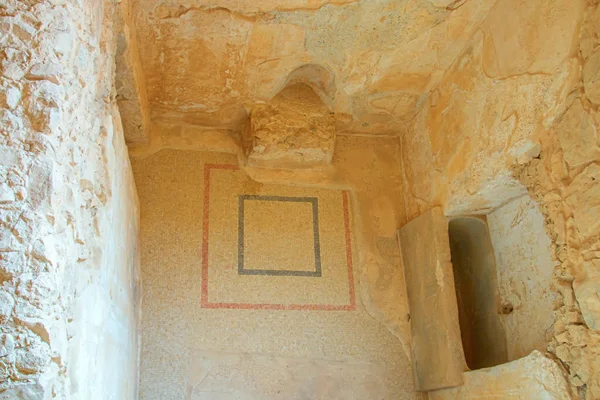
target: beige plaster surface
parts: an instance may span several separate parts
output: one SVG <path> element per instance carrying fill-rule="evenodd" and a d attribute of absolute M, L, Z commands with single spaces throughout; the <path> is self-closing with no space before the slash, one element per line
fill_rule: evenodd
<path fill-rule="evenodd" d="M 202 235 L 204 167 L 206 163 L 237 164 L 237 158 L 233 155 L 188 151 L 163 150 L 151 156 L 132 161 L 141 204 L 141 251 L 143 288 L 142 355 L 140 399 L 206 398 L 208 389 L 215 398 L 303 399 L 307 398 L 342 399 L 348 391 L 327 389 L 329 384 L 339 387 L 361 387 L 367 399 L 405 399 L 420 398 L 413 388 L 411 367 L 400 340 L 385 326 L 369 315 L 361 296 L 357 296 L 356 310 L 336 311 L 201 308 L 202 279 Z M 243 190 L 312 194 L 323 201 L 325 219 L 329 212 L 337 221 L 332 221 L 332 235 L 338 243 L 324 253 L 332 254 L 333 265 L 346 256 L 344 242 L 339 240 L 340 227 L 341 191 L 259 184 L 247 178 L 226 174 L 224 178 L 243 184 Z M 356 266 L 355 282 L 357 294 L 366 290 L 361 252 L 365 242 L 357 241 L 356 204 L 352 201 L 352 243 Z M 282 278 L 296 279 L 297 290 L 302 290 L 303 281 L 298 277 L 272 277 L 250 276 L 250 278 L 271 278 L 258 283 L 257 288 L 276 289 Z M 269 374 L 281 373 L 282 363 L 300 368 L 304 372 L 279 376 L 285 383 L 264 381 Z M 237 247 L 237 226 L 233 227 L 234 239 L 220 238 L 224 248 L 212 250 L 216 258 L 231 253 L 227 249 Z M 262 224 L 272 219 L 273 229 L 285 222 L 285 210 L 263 215 Z M 336 291 L 326 286 L 314 292 L 320 301 L 337 301 Z M 214 195 L 210 204 L 226 216 L 238 210 L 228 210 L 226 203 Z M 288 288 L 283 287 L 268 295 L 271 301 L 285 301 Z M 233 368 L 236 372 L 235 377 L 224 379 L 221 372 L 224 368 Z M 285 387 L 285 395 L 271 391 L 277 387 Z M 251 303 L 257 299 L 250 292 L 245 300 Z M 292 365 L 318 365 L 317 369 Z M 298 250 L 305 250 L 306 246 L 299 242 Z M 295 244 L 282 243 L 293 250 Z M 266 251 L 274 249 L 263 242 Z M 221 286 L 225 288 L 228 282 L 222 281 Z M 354 376 L 365 377 L 355 381 Z M 203 367 L 199 373 L 198 362 Z"/>
<path fill-rule="evenodd" d="M 311 271 L 315 269 L 315 252 L 313 244 L 314 240 L 312 226 L 312 205 L 308 203 L 287 203 L 267 201 L 251 201 L 246 204 L 245 209 L 246 230 L 245 235 L 245 250 L 244 254 L 246 267 L 257 269 L 264 268 L 273 270 L 277 269 L 291 271 Z M 275 218 L 286 223 L 272 223 Z M 276 249 L 276 251 L 269 251 L 269 249 Z"/>
<path fill-rule="evenodd" d="M 543 309 L 530 326 L 536 334 L 521 335 L 541 347 L 542 336 L 553 354 L 561 360 L 569 374 L 569 381 L 577 387 L 580 398 L 591 399 L 600 398 L 600 270 L 598 260 L 600 238 L 599 209 L 599 165 L 597 71 L 600 47 L 598 2 L 577 0 L 509 0 L 494 6 L 457 60 L 448 71 L 411 124 L 402 134 L 403 169 L 407 218 L 411 219 L 433 207 L 441 205 L 446 215 L 488 214 L 526 193 L 539 205 L 544 221 L 544 230 L 551 242 L 551 255 L 556 264 L 548 288 L 558 295 L 552 306 L 556 316 L 551 330 L 544 328 L 547 312 Z M 514 279 L 522 279 L 523 271 L 515 267 Z M 511 229 L 509 233 L 519 235 L 525 233 L 524 229 Z M 540 274 L 539 279 L 548 280 L 547 274 Z"/>
<path fill-rule="evenodd" d="M 116 3 L 111 1 L 38 1 L 2 0 L 0 4 L 0 400 L 84 399 L 88 400 L 135 399 L 137 390 L 139 286 L 137 250 L 138 218 L 137 198 L 117 104 L 114 97 L 115 25 Z"/>
<path fill-rule="evenodd" d="M 346 231 L 344 213 L 345 195 L 342 191 L 279 185 L 264 185 L 251 181 L 242 170 L 211 168 L 210 183 L 207 280 L 209 284 L 207 302 L 214 303 L 241 304 L 248 306 L 264 304 L 277 305 L 352 306 L 355 302 L 354 273 L 350 284 L 349 269 L 353 269 L 352 254 L 347 255 Z M 262 200 L 248 198 L 243 201 L 243 269 L 250 271 L 262 270 L 271 275 L 240 275 L 238 271 L 239 259 L 239 195 L 261 196 Z M 306 272 L 321 271 L 321 276 L 288 276 L 276 275 L 287 271 Z M 317 217 L 316 227 L 313 220 L 313 212 Z M 315 208 L 309 201 L 315 199 Z M 318 238 L 313 232 L 317 228 Z"/>

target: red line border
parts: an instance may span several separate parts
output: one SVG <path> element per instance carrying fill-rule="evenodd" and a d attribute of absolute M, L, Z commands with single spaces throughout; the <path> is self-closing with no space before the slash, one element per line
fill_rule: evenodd
<path fill-rule="evenodd" d="M 208 301 L 208 267 L 209 229 L 211 174 L 212 169 L 238 170 L 240 168 L 236 165 L 222 164 L 204 164 L 204 199 L 202 249 L 202 274 L 201 297 L 201 307 L 209 309 L 245 309 L 268 310 L 300 310 L 323 311 L 352 311 L 356 310 L 356 296 L 354 282 L 352 248 L 350 228 L 348 192 L 343 190 L 342 195 L 345 233 L 346 247 L 346 255 L 349 286 L 349 292 L 350 304 L 346 305 L 292 304 L 287 305 L 281 304 L 225 303 L 213 303 Z"/>

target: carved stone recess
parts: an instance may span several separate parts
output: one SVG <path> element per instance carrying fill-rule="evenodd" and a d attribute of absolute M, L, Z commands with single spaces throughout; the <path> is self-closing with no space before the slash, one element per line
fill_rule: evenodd
<path fill-rule="evenodd" d="M 248 126 L 243 135 L 244 149 L 248 165 L 271 168 L 295 168 L 324 166 L 330 164 L 333 156 L 336 129 L 334 113 L 326 106 L 312 88 L 302 83 L 296 83 L 286 87 L 267 104 L 259 104 L 252 109 Z"/>

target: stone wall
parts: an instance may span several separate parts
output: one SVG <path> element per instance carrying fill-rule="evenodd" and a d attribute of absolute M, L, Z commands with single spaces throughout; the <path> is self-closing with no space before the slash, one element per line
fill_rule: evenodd
<path fill-rule="evenodd" d="M 459 215 L 467 213 L 485 214 L 507 201 L 525 193 L 525 188 L 511 175 L 510 166 L 514 161 L 522 161 L 539 153 L 538 136 L 552 124 L 570 89 L 568 83 L 576 78 L 580 68 L 576 58 L 576 38 L 584 10 L 584 1 L 555 0 L 550 2 L 510 0 L 509 7 L 501 5 L 494 8 L 435 90 L 402 138 L 405 174 L 409 185 L 406 194 L 407 215 L 412 219 L 434 204 L 442 204 L 447 215 Z M 547 15 L 543 18 L 537 13 L 542 9 Z M 528 37 L 535 37 L 536 41 L 529 41 Z"/>
<path fill-rule="evenodd" d="M 406 182 L 405 199 L 409 220 L 435 205 L 442 205 L 447 215 L 486 214 L 510 200 L 527 192 L 540 206 L 544 219 L 546 232 L 552 241 L 553 255 L 559 263 L 554 272 L 552 289 L 561 295 L 554 305 L 557 309 L 550 349 L 569 373 L 571 381 L 587 399 L 600 398 L 600 353 L 599 254 L 600 226 L 597 222 L 600 210 L 598 131 L 599 122 L 598 103 L 599 14 L 597 1 L 574 1 L 570 0 L 536 1 L 510 0 L 494 7 L 469 43 L 402 137 L 403 162 Z"/>
<path fill-rule="evenodd" d="M 0 3 L 0 68 L 0 300 L 0 398 L 47 399 L 131 399 L 135 397 L 137 381 L 137 273 L 136 242 L 138 221 L 136 196 L 113 89 L 115 41 L 112 22 L 115 7 L 110 1 L 8 0 Z"/>
<path fill-rule="evenodd" d="M 137 32 L 134 20 L 134 6 L 133 1 L 126 0 L 120 2 L 120 7 L 116 7 L 115 24 L 114 29 L 117 33 L 116 44 L 116 70 L 115 83 L 117 95 L 117 102 L 122 119 L 125 138 L 128 144 L 148 143 L 148 135 L 151 125 L 149 105 L 146 92 L 144 75 L 141 68 L 139 48 L 137 40 Z"/>
<path fill-rule="evenodd" d="M 313 88 L 336 116 L 336 127 L 339 132 L 394 136 L 401 125 L 414 116 L 429 92 L 439 81 L 494 3 L 488 0 L 250 0 L 137 0 L 136 24 L 139 35 L 140 59 L 145 78 L 153 126 L 148 139 L 166 134 L 162 126 L 195 125 L 197 135 L 205 133 L 197 128 L 239 131 L 247 119 L 247 109 L 268 102 L 292 80 L 315 84 Z"/>
<path fill-rule="evenodd" d="M 487 216 L 487 220 L 495 257 L 498 280 L 498 287 L 501 311 L 500 316 L 505 324 L 508 355 L 508 359 L 512 361 L 526 356 L 534 349 L 542 352 L 546 350 L 549 335 L 555 318 L 554 311 L 555 291 L 551 290 L 553 272 L 556 262 L 552 260 L 551 242 L 544 229 L 544 218 L 537 204 L 529 196 L 524 195 L 495 210 Z"/>

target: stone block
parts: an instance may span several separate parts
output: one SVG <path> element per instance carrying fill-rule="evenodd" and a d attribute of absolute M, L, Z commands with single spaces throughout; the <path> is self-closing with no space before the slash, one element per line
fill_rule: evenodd
<path fill-rule="evenodd" d="M 596 50 L 585 62 L 583 69 L 583 81 L 586 94 L 589 100 L 596 104 L 600 104 L 600 50 Z"/>
<path fill-rule="evenodd" d="M 448 233 L 448 223 L 440 208 L 436 207 L 405 225 L 399 232 L 399 237 L 405 269 L 406 281 L 411 320 L 412 354 L 413 371 L 416 389 L 420 391 L 426 391 L 462 385 L 463 381 L 463 372 L 466 367 L 461 339 Z"/>
<path fill-rule="evenodd" d="M 549 400 L 558 399 L 569 399 L 574 398 L 566 379 L 564 373 L 557 363 L 536 350 L 528 356 L 515 361 L 490 368 L 466 372 L 464 376 L 465 383 L 462 387 L 429 392 L 429 400 L 493 399 L 515 400 L 526 399 Z"/>
<path fill-rule="evenodd" d="M 244 139 L 244 146 L 248 164 L 252 166 L 276 168 L 290 168 L 324 166 L 330 164 L 333 156 L 335 137 L 335 122 L 334 115 L 309 86 L 302 84 L 294 84 L 287 87 L 274 98 L 270 103 L 257 105 L 252 111 L 249 125 L 245 132 Z"/>

